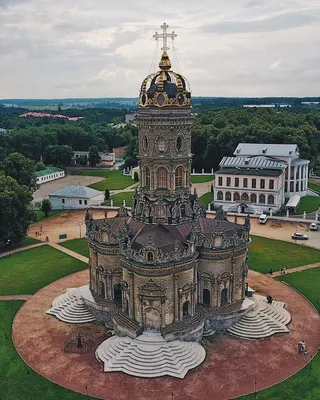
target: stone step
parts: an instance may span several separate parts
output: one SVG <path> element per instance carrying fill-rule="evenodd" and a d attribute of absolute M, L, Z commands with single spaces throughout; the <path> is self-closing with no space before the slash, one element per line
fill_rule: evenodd
<path fill-rule="evenodd" d="M 195 342 L 188 342 L 176 341 L 166 342 L 159 333 L 145 333 L 134 339 L 126 337 L 113 337 L 106 340 L 97 348 L 96 353 L 97 359 L 104 363 L 104 372 L 121 371 L 130 375 L 141 377 L 155 377 L 167 375 L 173 376 L 179 378 L 183 378 L 189 370 L 201 364 L 205 357 L 205 351 L 202 346 Z"/>
<path fill-rule="evenodd" d="M 255 304 L 251 310 L 238 322 L 228 329 L 228 332 L 239 337 L 251 339 L 258 339 L 271 336 L 271 335 L 279 333 L 285 333 L 290 332 L 286 326 L 291 321 L 291 317 L 287 310 L 284 309 L 284 303 L 275 301 L 271 305 L 267 303 L 265 297 L 254 294 L 253 299 Z"/>

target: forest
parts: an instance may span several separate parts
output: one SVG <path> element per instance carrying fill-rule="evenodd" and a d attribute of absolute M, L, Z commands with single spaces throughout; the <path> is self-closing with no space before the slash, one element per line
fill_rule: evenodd
<path fill-rule="evenodd" d="M 221 109 L 217 111 L 214 105 L 205 105 L 195 107 L 196 112 L 192 133 L 193 168 L 199 171 L 203 168 L 208 171 L 212 169 L 217 170 L 222 156 L 231 156 L 239 142 L 276 143 L 296 143 L 300 150 L 300 156 L 311 160 L 311 166 L 315 166 L 316 160 L 320 152 L 320 107 L 315 107 L 298 109 L 263 109 L 259 108 L 241 109 Z M 99 151 L 110 151 L 115 147 L 126 146 L 126 166 L 133 166 L 137 164 L 138 149 L 137 128 L 134 123 L 119 124 L 124 118 L 126 110 L 112 109 L 74 109 L 62 111 L 65 115 L 84 116 L 84 120 L 76 122 L 49 118 L 19 118 L 22 109 L 8 108 L 0 108 L 0 127 L 9 130 L 0 135 L 0 161 L 13 152 L 17 152 L 37 162 L 47 154 L 49 146 L 60 146 L 69 147 L 68 151 L 81 150 L 87 150 L 91 146 L 97 146 Z"/>

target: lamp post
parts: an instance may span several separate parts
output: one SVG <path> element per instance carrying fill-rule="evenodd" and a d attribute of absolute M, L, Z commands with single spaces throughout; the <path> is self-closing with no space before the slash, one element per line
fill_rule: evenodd
<path fill-rule="evenodd" d="M 80 234 L 80 239 L 81 237 L 81 232 L 82 222 L 81 221 L 79 222 L 78 223 Z"/>
<path fill-rule="evenodd" d="M 11 241 L 9 238 L 7 241 L 8 253 L 8 255 L 11 256 Z"/>

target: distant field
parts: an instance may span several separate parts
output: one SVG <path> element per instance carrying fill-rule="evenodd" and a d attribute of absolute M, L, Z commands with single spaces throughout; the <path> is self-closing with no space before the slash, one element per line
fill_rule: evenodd
<path fill-rule="evenodd" d="M 134 197 L 134 193 L 133 191 L 131 192 L 125 192 L 121 193 L 111 196 L 111 198 L 113 201 L 113 206 L 122 206 L 123 204 L 123 200 L 125 200 L 126 204 L 127 207 L 131 207 L 132 203 L 133 195 Z M 110 200 L 104 203 L 107 205 L 109 205 L 111 204 Z"/>
<path fill-rule="evenodd" d="M 250 269 L 263 273 L 268 273 L 269 268 L 272 267 L 274 271 L 279 271 L 282 267 L 291 268 L 309 264 L 315 263 L 320 261 L 320 250 L 315 249 L 305 246 L 297 245 L 292 243 L 250 235 L 252 238 L 252 242 L 249 246 L 249 258 L 248 260 Z"/>
<path fill-rule="evenodd" d="M 83 170 L 77 171 L 77 175 L 92 176 L 99 176 L 105 178 L 105 179 L 99 182 L 89 185 L 89 187 L 98 190 L 103 191 L 108 188 L 110 190 L 120 190 L 132 185 L 136 182 L 129 177 L 123 175 L 121 171 L 101 169 L 88 170 Z"/>
<path fill-rule="evenodd" d="M 209 182 L 213 180 L 214 179 L 214 175 L 191 175 L 191 182 L 194 183 L 200 183 Z"/>

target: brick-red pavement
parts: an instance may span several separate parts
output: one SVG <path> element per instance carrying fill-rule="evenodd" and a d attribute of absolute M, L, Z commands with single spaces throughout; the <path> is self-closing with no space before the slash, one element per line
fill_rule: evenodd
<path fill-rule="evenodd" d="M 258 390 L 271 386 L 293 374 L 305 365 L 304 356 L 297 354 L 297 343 L 304 338 L 310 355 L 314 354 L 320 345 L 320 326 L 319 315 L 307 300 L 285 285 L 266 276 L 253 272 L 249 273 L 249 285 L 262 294 L 271 293 L 274 299 L 284 301 L 288 310 L 292 316 L 292 321 L 289 325 L 290 333 L 275 336 L 261 340 L 242 340 L 227 334 L 216 336 L 212 344 L 206 343 L 207 356 L 203 364 L 194 370 L 189 372 L 183 380 L 167 377 L 151 379 L 136 378 L 120 373 L 103 373 L 94 355 L 94 350 L 98 344 L 106 338 L 104 328 L 98 325 L 78 326 L 65 324 L 44 313 L 50 306 L 52 300 L 67 288 L 83 285 L 88 282 L 88 271 L 83 271 L 57 281 L 42 289 L 23 305 L 15 318 L 13 326 L 13 338 L 16 348 L 21 356 L 34 370 L 57 384 L 85 394 L 87 389 L 89 395 L 112 400 L 156 400 L 171 399 L 173 394 L 175 400 L 212 399 L 219 400 L 228 399 L 252 392 L 254 381 L 256 381 Z M 64 341 L 72 330 L 83 330 L 91 332 L 95 339 L 94 349 L 89 355 L 66 354 L 63 350 Z"/>

